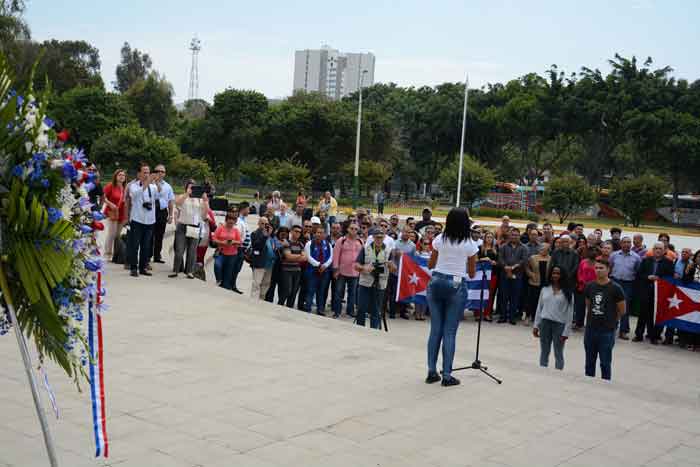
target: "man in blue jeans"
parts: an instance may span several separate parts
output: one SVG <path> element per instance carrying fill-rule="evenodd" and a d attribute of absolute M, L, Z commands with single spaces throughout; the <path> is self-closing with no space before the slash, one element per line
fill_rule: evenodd
<path fill-rule="evenodd" d="M 625 312 L 625 296 L 621 287 L 609 279 L 610 265 L 606 259 L 598 259 L 595 264 L 596 280 L 586 285 L 584 292 L 587 314 L 584 340 L 585 356 L 585 375 L 595 378 L 597 358 L 600 358 L 601 375 L 604 380 L 611 380 L 611 375 L 612 352 L 615 341 L 615 334 L 618 322 Z"/>
<path fill-rule="evenodd" d="M 322 225 L 316 224 L 313 228 L 313 239 L 305 245 L 305 253 L 308 264 L 305 273 L 308 285 L 305 307 L 305 312 L 311 312 L 314 298 L 316 302 L 318 315 L 324 315 L 327 295 L 331 277 L 333 257 L 333 249 L 330 243 L 326 238 L 325 231 Z"/>
<path fill-rule="evenodd" d="M 630 237 L 626 236 L 620 240 L 621 249 L 615 252 L 610 256 L 611 274 L 612 280 L 621 287 L 624 293 L 626 303 L 631 304 L 635 289 L 635 282 L 638 270 L 641 263 L 641 259 L 632 249 L 632 241 Z M 620 321 L 619 338 L 623 340 L 629 340 L 628 334 L 630 330 L 629 319 L 629 309 L 626 310 Z"/>

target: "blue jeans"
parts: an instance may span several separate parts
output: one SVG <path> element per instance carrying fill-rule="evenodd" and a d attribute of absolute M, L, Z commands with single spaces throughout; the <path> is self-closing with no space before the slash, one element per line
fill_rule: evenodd
<path fill-rule="evenodd" d="M 541 349 L 540 360 L 540 364 L 543 368 L 548 366 L 550 352 L 552 347 L 554 348 L 555 362 L 555 368 L 562 371 L 564 367 L 564 343 L 560 340 L 566 324 L 550 320 L 545 318 L 541 320 L 539 327 L 540 343 Z"/>
<path fill-rule="evenodd" d="M 445 275 L 434 271 L 427 290 L 427 299 L 430 310 L 431 324 L 427 348 L 428 358 L 428 370 L 432 373 L 437 373 L 436 367 L 439 350 L 442 343 L 443 378 L 450 377 L 454 358 L 456 335 L 460 320 L 463 315 L 467 299 L 468 290 L 466 280 L 462 279 L 456 283 L 452 280 L 452 276 Z"/>
<path fill-rule="evenodd" d="M 517 276 L 511 279 L 504 277 L 500 283 L 503 291 L 504 307 L 499 306 L 501 313 L 500 320 L 513 321 L 519 314 L 519 308 L 522 285 L 522 278 Z"/>
<path fill-rule="evenodd" d="M 634 296 L 634 282 L 630 281 L 622 281 L 615 279 L 612 280 L 619 285 L 622 289 L 624 294 L 625 302 L 625 312 L 620 321 L 619 325 L 619 329 L 620 333 L 630 333 L 629 318 L 629 314 L 631 307 L 632 300 Z"/>
<path fill-rule="evenodd" d="M 586 376 L 595 377 L 597 357 L 600 358 L 601 375 L 603 379 L 610 380 L 611 376 L 612 353 L 615 341 L 615 330 L 604 330 L 594 329 L 589 326 L 585 330 L 584 338 L 585 360 L 585 372 Z"/>
<path fill-rule="evenodd" d="M 132 271 L 137 270 L 141 272 L 145 270 L 152 253 L 152 244 L 153 224 L 149 225 L 140 223 L 135 221 L 130 221 L 130 233 L 128 237 L 127 252 L 128 261 Z"/>
<path fill-rule="evenodd" d="M 351 316 L 355 316 L 355 306 L 358 278 L 359 277 L 349 277 L 341 275 L 340 274 L 336 280 L 336 286 L 334 291 L 335 297 L 335 306 L 333 310 L 335 316 L 340 316 L 341 314 L 342 301 L 345 295 L 347 287 L 347 298 L 346 313 Z"/>
<path fill-rule="evenodd" d="M 233 275 L 238 255 L 225 255 L 221 254 L 215 258 L 215 275 L 217 276 L 217 280 L 221 280 L 221 287 L 231 291 L 233 287 Z M 218 276 L 216 273 L 218 269 Z"/>
<path fill-rule="evenodd" d="M 330 280 L 330 271 L 326 271 L 319 275 L 314 271 L 310 273 L 306 273 L 306 277 L 308 282 L 307 294 L 306 298 L 305 307 L 305 312 L 311 312 L 313 299 L 315 299 L 318 314 L 322 314 L 324 313 Z"/>
<path fill-rule="evenodd" d="M 237 278 L 242 268 L 244 261 L 243 249 L 239 248 L 237 253 L 235 262 L 234 262 L 232 282 L 232 287 L 237 290 Z"/>
<path fill-rule="evenodd" d="M 365 318 L 368 313 L 370 317 L 370 327 L 374 329 L 381 329 L 381 325 L 380 310 L 383 303 L 385 290 L 371 287 L 359 286 L 358 295 L 358 304 L 356 318 L 357 325 L 365 327 Z"/>

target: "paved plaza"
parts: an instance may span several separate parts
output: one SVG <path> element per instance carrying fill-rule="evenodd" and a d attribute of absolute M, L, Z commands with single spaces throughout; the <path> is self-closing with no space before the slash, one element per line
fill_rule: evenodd
<path fill-rule="evenodd" d="M 424 384 L 428 322 L 391 320 L 389 333 L 360 328 L 347 319 L 334 320 L 251 300 L 198 280 L 167 278 L 168 265 L 154 265 L 154 277 L 133 279 L 121 267 L 110 265 L 107 270 L 109 311 L 105 318 L 105 371 L 110 459 L 95 461 L 87 383 L 81 395 L 54 366 L 48 374 L 58 399 L 61 420 L 50 420 L 62 467 L 106 465 L 123 467 L 404 466 L 652 466 L 663 467 L 700 465 L 700 354 L 667 347 L 618 341 L 615 348 L 612 383 L 584 377 L 582 336 L 578 332 L 567 342 L 565 372 L 538 367 L 538 344 L 527 327 L 484 323 L 482 359 L 505 382 L 500 386 L 477 372 L 457 372 L 463 385 L 450 388 Z M 14 336 L 0 338 L 0 415 L 0 467 L 47 466 L 48 462 Z M 477 328 L 471 318 L 460 326 L 456 364 L 472 362 Z M 246 268 L 239 286 L 247 291 L 250 271 Z"/>

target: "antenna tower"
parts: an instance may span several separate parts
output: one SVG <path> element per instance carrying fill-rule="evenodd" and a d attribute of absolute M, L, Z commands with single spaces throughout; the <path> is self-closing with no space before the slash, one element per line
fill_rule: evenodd
<path fill-rule="evenodd" d="M 195 36 L 190 43 L 189 49 L 192 54 L 192 58 L 190 74 L 188 100 L 198 99 L 199 85 L 198 60 L 199 51 L 201 50 L 201 41 Z"/>

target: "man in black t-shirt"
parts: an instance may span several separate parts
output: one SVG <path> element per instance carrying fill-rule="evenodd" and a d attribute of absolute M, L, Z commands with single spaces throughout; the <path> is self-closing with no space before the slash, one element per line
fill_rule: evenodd
<path fill-rule="evenodd" d="M 600 357 L 601 374 L 603 379 L 611 380 L 611 372 L 612 352 L 615 341 L 615 334 L 618 322 L 625 312 L 625 302 L 624 293 L 621 287 L 609 279 L 610 266 L 607 260 L 600 259 L 595 262 L 596 280 L 587 284 L 584 291 L 587 312 L 584 345 L 586 355 L 585 362 L 585 372 L 587 376 L 595 377 L 597 357 Z"/>

